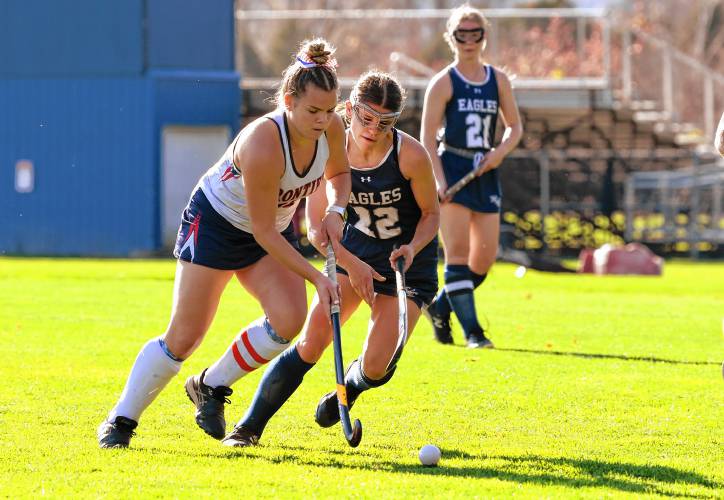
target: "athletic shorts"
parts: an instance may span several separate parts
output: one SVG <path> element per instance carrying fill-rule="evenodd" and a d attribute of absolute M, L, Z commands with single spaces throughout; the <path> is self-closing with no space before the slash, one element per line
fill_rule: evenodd
<path fill-rule="evenodd" d="M 182 220 L 178 233 L 173 255 L 180 260 L 220 270 L 237 270 L 250 266 L 268 254 L 257 242 L 252 234 L 237 228 L 216 212 L 201 189 L 197 189 L 193 194 L 182 214 Z M 280 234 L 296 248 L 300 248 L 291 224 Z"/>
<path fill-rule="evenodd" d="M 390 264 L 389 260 L 395 241 L 385 240 L 381 241 L 365 235 L 350 225 L 346 225 L 342 245 L 361 260 L 369 265 L 378 273 L 387 279 L 382 282 L 373 280 L 374 292 L 384 295 L 397 296 L 395 273 Z M 436 237 L 416 255 L 411 266 L 405 274 L 405 283 L 408 298 L 421 308 L 432 301 L 437 292 L 438 284 L 437 274 L 438 254 L 438 242 Z M 337 270 L 341 274 L 348 275 L 347 271 L 338 266 Z"/>
<path fill-rule="evenodd" d="M 474 179 L 453 196 L 452 202 L 462 205 L 475 212 L 490 213 L 499 213 L 501 209 L 501 190 L 498 169 L 493 169 Z M 445 150 L 440 156 L 448 187 L 452 185 L 463 177 L 473 168 L 472 160 L 455 154 Z"/>

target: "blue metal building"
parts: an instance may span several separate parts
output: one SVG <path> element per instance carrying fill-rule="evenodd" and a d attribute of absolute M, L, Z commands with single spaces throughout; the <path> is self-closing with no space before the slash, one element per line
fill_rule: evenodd
<path fill-rule="evenodd" d="M 0 254 L 141 256 L 169 244 L 162 234 L 164 200 L 177 177 L 187 177 L 184 192 L 209 166 L 209 158 L 220 156 L 229 137 L 238 130 L 240 104 L 239 77 L 234 68 L 234 33 L 233 0 L 126 0 L 117 3 L 110 0 L 7 0 L 0 3 L 0 208 L 4 221 L 0 235 Z M 182 130 L 176 137 L 195 139 L 208 128 L 219 131 L 192 171 L 175 172 L 172 158 L 195 157 L 181 151 L 173 155 L 171 149 L 184 145 L 183 140 L 169 141 L 167 131 Z"/>

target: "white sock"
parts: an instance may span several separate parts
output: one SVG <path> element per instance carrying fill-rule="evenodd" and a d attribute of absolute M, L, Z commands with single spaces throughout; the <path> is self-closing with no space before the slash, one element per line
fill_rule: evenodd
<path fill-rule="evenodd" d="M 264 316 L 251 323 L 232 343 L 222 357 L 207 370 L 204 377 L 203 383 L 211 387 L 217 387 L 222 386 L 229 387 L 235 382 L 260 366 L 274 358 L 289 346 L 289 341 L 278 336 Z"/>
<path fill-rule="evenodd" d="M 123 416 L 138 421 L 143 411 L 147 408 L 166 385 L 180 370 L 182 362 L 171 359 L 163 349 L 158 338 L 154 338 L 145 344 L 139 353 L 132 368 L 123 391 L 117 404 L 111 411 L 107 419 L 112 422 L 117 416 Z"/>

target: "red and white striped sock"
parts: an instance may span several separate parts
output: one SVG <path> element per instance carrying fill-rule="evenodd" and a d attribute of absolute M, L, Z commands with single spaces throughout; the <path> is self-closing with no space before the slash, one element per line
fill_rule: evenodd
<path fill-rule="evenodd" d="M 278 336 L 265 316 L 256 320 L 244 329 L 218 361 L 208 368 L 204 377 L 203 383 L 211 387 L 217 387 L 222 386 L 229 387 L 238 380 L 274 358 L 289 346 L 289 341 Z"/>

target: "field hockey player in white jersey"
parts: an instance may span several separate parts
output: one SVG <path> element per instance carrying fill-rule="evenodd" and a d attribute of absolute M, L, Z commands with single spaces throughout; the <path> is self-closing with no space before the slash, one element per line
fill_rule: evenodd
<path fill-rule="evenodd" d="M 99 445 L 103 448 L 127 447 L 142 413 L 180 369 L 182 363 L 198 347 L 211 323 L 226 285 L 234 276 L 259 302 L 265 315 L 244 327 L 228 349 L 214 365 L 186 381 L 187 394 L 197 408 L 196 422 L 211 436 L 220 439 L 225 435 L 224 406 L 232 392 L 229 386 L 286 349 L 303 326 L 307 310 L 305 280 L 311 282 L 326 308 L 340 300 L 333 282 L 304 259 L 297 250 L 291 220 L 300 200 L 309 195 L 326 180 L 331 201 L 322 222 L 322 239 L 336 249 L 342 236 L 344 211 L 349 199 L 351 183 L 345 147 L 344 124 L 335 111 L 338 99 L 338 84 L 333 47 L 322 38 L 303 42 L 292 64 L 285 70 L 276 98 L 277 110 L 252 122 L 241 131 L 218 162 L 199 181 L 183 214 L 174 254 L 178 259 L 171 316 L 166 333 L 145 343 L 137 357 L 120 398 L 98 430 Z"/>

